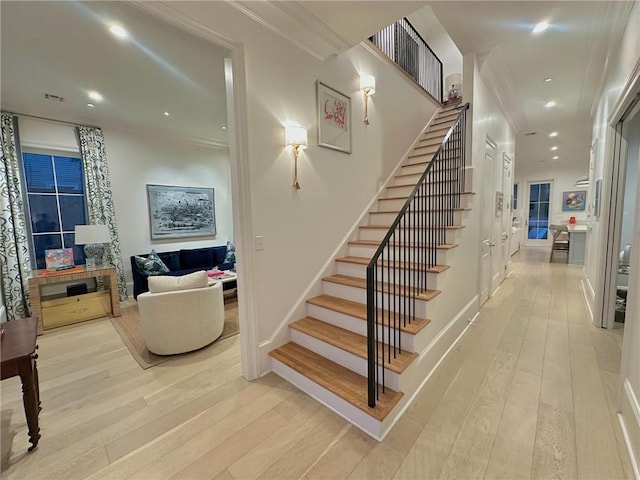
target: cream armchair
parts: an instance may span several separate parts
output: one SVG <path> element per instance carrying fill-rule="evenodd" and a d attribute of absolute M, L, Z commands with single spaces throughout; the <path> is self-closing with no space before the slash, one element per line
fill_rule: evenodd
<path fill-rule="evenodd" d="M 139 295 L 137 299 L 144 337 L 147 348 L 150 352 L 161 355 L 177 354 L 192 351 L 208 345 L 218 338 L 222 333 L 224 325 L 224 304 L 222 292 L 222 283 L 218 283 L 212 286 L 207 286 L 206 272 L 195 272 L 204 274 L 204 285 L 196 288 L 173 291 L 161 291 L 167 289 L 165 282 L 171 282 L 176 280 L 165 280 L 173 277 L 150 277 L 150 291 Z M 154 280 L 163 286 L 154 292 L 153 284 Z"/>

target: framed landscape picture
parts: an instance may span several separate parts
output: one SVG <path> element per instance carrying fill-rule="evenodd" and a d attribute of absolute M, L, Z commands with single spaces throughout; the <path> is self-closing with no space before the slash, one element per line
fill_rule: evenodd
<path fill-rule="evenodd" d="M 350 98 L 342 93 L 326 85 L 317 80 L 318 123 L 318 144 L 321 146 L 351 154 L 352 149 L 351 142 L 351 109 Z"/>
<path fill-rule="evenodd" d="M 152 239 L 178 238 L 204 236 L 211 236 L 216 234 L 214 199 L 214 189 L 202 187 L 186 187 L 148 184 L 147 189 L 151 234 Z"/>

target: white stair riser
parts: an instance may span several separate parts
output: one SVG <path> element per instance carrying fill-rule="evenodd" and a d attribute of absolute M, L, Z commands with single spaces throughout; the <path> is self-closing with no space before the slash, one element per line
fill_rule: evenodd
<path fill-rule="evenodd" d="M 416 175 L 420 175 L 424 172 L 428 165 L 429 164 L 424 162 L 430 162 L 431 158 L 425 157 L 423 158 L 417 158 L 412 162 L 408 162 L 403 165 L 398 173 L 404 175 Z M 446 170 L 448 171 L 457 169 L 457 166 L 453 164 L 447 166 L 441 167 L 440 170 Z"/>
<path fill-rule="evenodd" d="M 472 182 L 470 178 L 465 178 L 463 183 L 457 179 L 452 177 L 450 178 L 443 177 L 442 181 L 436 180 L 433 181 L 427 180 L 427 192 L 435 194 L 449 192 L 462 187 L 461 191 L 471 191 Z M 408 197 L 415 187 L 419 178 L 417 175 L 414 181 L 405 180 L 412 177 L 406 177 L 394 178 L 391 183 L 387 188 L 387 197 Z"/>
<path fill-rule="evenodd" d="M 359 231 L 359 236 L 361 240 L 381 241 L 387 235 L 387 230 L 383 228 L 361 228 Z M 463 229 L 447 229 L 442 233 L 443 229 L 439 229 L 436 235 L 432 235 L 436 238 L 433 242 L 442 243 L 459 243 L 456 241 L 458 233 Z M 403 231 L 399 231 L 395 240 L 401 242 L 405 241 L 405 234 Z M 406 236 L 406 241 L 413 241 L 413 232 L 410 230 Z M 427 237 L 430 237 L 430 231 L 426 231 Z"/>
<path fill-rule="evenodd" d="M 295 329 L 290 329 L 292 341 L 344 367 L 349 369 L 366 378 L 368 373 L 367 364 L 366 360 L 304 333 Z M 390 388 L 397 391 L 401 391 L 400 386 L 400 375 L 394 372 L 379 367 L 378 374 L 381 382 L 383 373 L 385 376 L 385 384 Z"/>
<path fill-rule="evenodd" d="M 329 295 L 364 304 L 366 303 L 366 290 L 359 288 L 325 281 L 323 284 L 323 293 Z M 381 307 L 384 299 L 384 309 L 390 311 L 397 311 L 401 314 L 405 309 L 405 298 L 398 296 L 392 296 L 390 301 L 387 295 L 378 294 L 378 306 Z M 416 300 L 414 306 L 406 307 L 410 312 L 414 312 L 418 318 L 429 318 L 433 316 L 427 302 L 423 300 Z"/>
<path fill-rule="evenodd" d="M 348 250 L 348 255 L 350 256 L 357 257 L 372 258 L 379 246 L 375 245 L 349 245 Z M 436 263 L 439 265 L 447 265 L 447 255 L 450 250 L 436 250 Z M 404 255 L 403 247 L 393 247 L 385 251 L 392 255 L 395 253 L 397 259 L 400 255 Z M 410 256 L 418 255 L 417 249 L 411 249 Z"/>
<path fill-rule="evenodd" d="M 437 224 L 438 225 L 462 225 L 462 211 L 453 211 L 453 216 L 452 217 L 445 212 L 439 211 L 429 212 L 427 216 L 427 225 Z M 397 211 L 393 213 L 370 213 L 369 225 L 391 225 L 395 220 L 398 214 Z M 416 223 L 419 227 L 423 225 L 422 218 L 418 217 L 414 219 L 412 215 L 404 221 L 407 226 L 410 220 L 413 227 Z"/>
<path fill-rule="evenodd" d="M 431 179 L 440 183 L 448 183 L 453 184 L 459 182 L 459 170 L 455 169 L 450 169 L 443 168 L 432 171 L 431 175 L 427 180 L 427 184 L 432 183 Z M 405 175 L 406 172 L 402 172 L 402 175 L 393 178 L 390 186 L 415 186 L 421 178 L 423 171 L 409 175 Z M 466 188 L 471 185 L 465 180 L 464 185 Z"/>
<path fill-rule="evenodd" d="M 403 198 L 380 199 L 378 202 L 378 210 L 382 211 L 387 210 L 395 210 L 399 211 L 404 205 L 406 201 L 406 197 Z M 472 200 L 473 195 L 460 195 L 460 208 L 470 208 Z"/>
<path fill-rule="evenodd" d="M 308 315 L 322 321 L 348 330 L 363 336 L 367 336 L 367 326 L 366 321 L 357 318 L 315 305 L 308 304 Z M 413 352 L 414 344 L 414 336 L 405 332 L 401 332 L 401 340 L 402 348 L 407 351 Z M 383 339 L 383 326 L 378 324 L 378 333 L 379 339 Z M 385 328 L 384 335 L 386 339 L 387 332 Z"/>
<path fill-rule="evenodd" d="M 337 266 L 337 273 L 343 275 L 366 279 L 366 266 L 352 263 L 342 262 L 336 262 Z M 440 274 L 432 273 L 427 273 L 427 288 L 432 289 L 437 289 L 438 281 L 438 277 L 446 273 L 446 271 Z M 384 282 L 388 284 L 388 272 L 386 268 L 378 267 L 377 269 L 378 281 L 382 281 L 384 275 Z M 404 270 L 400 270 L 401 274 L 396 274 L 396 283 L 402 285 L 405 283 L 404 276 Z M 408 274 L 413 273 L 409 271 Z"/>
<path fill-rule="evenodd" d="M 383 423 L 377 420 L 343 399 L 301 374 L 276 359 L 272 358 L 272 369 L 275 373 L 289 382 L 313 398 L 325 405 L 358 428 L 376 439 L 381 440 L 385 432 Z M 394 411 L 401 407 L 395 406 Z"/>

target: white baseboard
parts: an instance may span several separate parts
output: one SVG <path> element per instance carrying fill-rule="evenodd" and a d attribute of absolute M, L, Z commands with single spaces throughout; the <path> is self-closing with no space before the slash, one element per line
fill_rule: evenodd
<path fill-rule="evenodd" d="M 640 480 L 640 403 L 636 397 L 630 384 L 628 379 L 625 379 L 623 386 L 623 394 L 621 397 L 621 406 L 618 418 L 628 452 L 630 461 L 636 479 Z"/>
<path fill-rule="evenodd" d="M 1 305 L 0 308 L 0 322 L 6 322 L 7 320 L 6 313 L 6 309 L 4 305 Z"/>
<path fill-rule="evenodd" d="M 590 300 L 589 299 L 589 295 L 587 290 L 589 283 L 587 279 L 582 279 L 580 282 L 580 288 L 583 294 L 583 299 L 589 318 L 590 323 L 593 323 L 594 318 Z"/>

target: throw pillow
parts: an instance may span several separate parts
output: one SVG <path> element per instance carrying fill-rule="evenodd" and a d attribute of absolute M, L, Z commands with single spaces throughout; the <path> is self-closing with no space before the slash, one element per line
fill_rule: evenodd
<path fill-rule="evenodd" d="M 152 250 L 150 254 L 146 257 L 135 256 L 136 265 L 149 275 L 158 275 L 169 272 L 169 269 L 159 257 L 155 250 Z"/>
<path fill-rule="evenodd" d="M 149 293 L 160 293 L 208 287 L 208 277 L 206 271 L 198 271 L 182 276 L 154 276 L 149 278 Z"/>
<path fill-rule="evenodd" d="M 236 257 L 235 246 L 232 242 L 228 241 L 227 244 L 227 250 L 226 255 L 224 261 L 224 263 L 236 263 Z"/>

